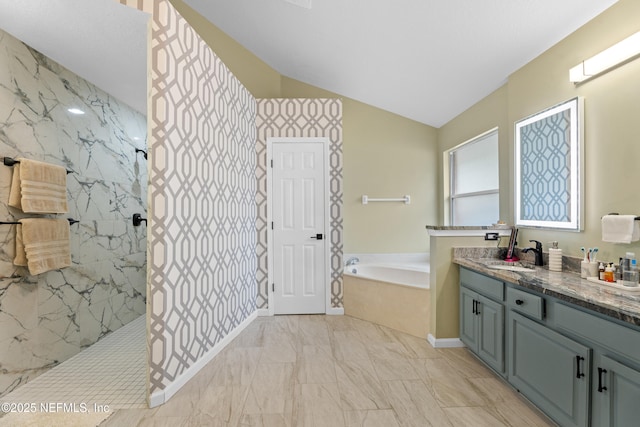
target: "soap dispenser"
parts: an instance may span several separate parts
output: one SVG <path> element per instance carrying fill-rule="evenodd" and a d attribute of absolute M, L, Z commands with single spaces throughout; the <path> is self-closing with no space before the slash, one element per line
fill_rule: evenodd
<path fill-rule="evenodd" d="M 551 271 L 562 272 L 562 249 L 558 249 L 558 242 L 556 241 L 551 242 L 552 247 L 549 250 L 549 270 Z"/>

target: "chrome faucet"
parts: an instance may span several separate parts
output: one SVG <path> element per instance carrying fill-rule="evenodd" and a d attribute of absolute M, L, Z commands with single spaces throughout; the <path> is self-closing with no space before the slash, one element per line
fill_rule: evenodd
<path fill-rule="evenodd" d="M 346 263 L 346 266 L 351 266 L 356 264 L 360 261 L 359 258 L 355 257 L 352 257 L 348 259 Z"/>
<path fill-rule="evenodd" d="M 536 240 L 530 240 L 530 242 L 535 242 L 537 247 L 533 248 L 529 247 L 522 250 L 522 252 L 526 253 L 530 251 L 534 251 L 535 255 L 535 265 L 538 266 L 543 266 L 543 258 L 542 243 Z"/>

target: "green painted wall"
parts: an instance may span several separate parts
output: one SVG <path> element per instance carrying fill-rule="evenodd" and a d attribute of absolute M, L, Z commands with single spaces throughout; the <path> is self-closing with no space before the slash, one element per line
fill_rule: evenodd
<path fill-rule="evenodd" d="M 585 212 L 584 230 L 580 232 L 569 232 L 534 229 L 521 229 L 519 240 L 522 247 L 530 238 L 545 242 L 545 251 L 549 241 L 557 240 L 566 255 L 580 256 L 580 247 L 600 247 L 599 258 L 615 261 L 627 251 L 634 251 L 640 256 L 640 242 L 627 245 L 606 244 L 601 241 L 600 218 L 610 212 L 640 215 L 640 198 L 637 194 L 640 181 L 640 61 L 636 59 L 603 75 L 577 86 L 568 81 L 569 68 L 640 30 L 640 3 L 636 0 L 620 0 L 619 2 L 511 75 L 506 85 L 454 119 L 438 130 L 440 152 L 498 124 L 500 129 L 501 218 L 514 222 L 513 187 L 514 124 L 517 120 L 579 95 L 585 98 L 585 178 L 584 187 Z M 444 179 L 441 173 L 439 189 L 444 187 Z"/>
<path fill-rule="evenodd" d="M 411 120 L 342 96 L 343 103 L 344 207 L 344 252 L 349 253 L 388 253 L 429 252 L 429 242 L 425 224 L 436 224 L 437 218 L 438 149 L 435 128 Z M 340 96 L 285 77 L 282 84 L 282 97 L 333 97 Z M 394 197 L 411 196 L 411 203 L 371 203 L 363 206 L 360 198 L 365 194 L 371 197 Z"/>

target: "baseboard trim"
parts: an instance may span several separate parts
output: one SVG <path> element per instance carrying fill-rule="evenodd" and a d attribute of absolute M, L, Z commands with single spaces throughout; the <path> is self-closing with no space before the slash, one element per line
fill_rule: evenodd
<path fill-rule="evenodd" d="M 342 307 L 333 307 L 328 309 L 327 308 L 326 313 L 328 315 L 344 315 L 344 308 Z"/>
<path fill-rule="evenodd" d="M 148 399 L 149 407 L 152 408 L 165 403 L 176 393 L 222 350 L 250 324 L 258 315 L 259 310 L 256 310 L 246 319 L 203 356 L 162 390 L 157 391 L 151 394 Z"/>
<path fill-rule="evenodd" d="M 456 348 L 465 347 L 464 343 L 458 338 L 445 338 L 439 339 L 435 338 L 432 334 L 428 334 L 427 341 L 435 348 Z"/>
<path fill-rule="evenodd" d="M 269 316 L 271 315 L 269 309 L 267 308 L 265 309 L 257 309 L 257 316 L 260 317 Z"/>

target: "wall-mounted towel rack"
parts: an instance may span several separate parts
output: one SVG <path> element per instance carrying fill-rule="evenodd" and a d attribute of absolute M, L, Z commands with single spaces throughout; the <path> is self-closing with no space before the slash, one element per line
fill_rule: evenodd
<path fill-rule="evenodd" d="M 21 225 L 21 222 L 17 221 L 10 222 L 6 222 L 0 221 L 0 225 Z M 78 220 L 76 220 L 72 218 L 67 218 L 68 222 L 69 220 L 70 225 L 72 225 L 81 222 Z"/>
<path fill-rule="evenodd" d="M 607 215 L 619 215 L 619 213 L 610 213 Z M 635 219 L 636 220 L 640 220 L 640 216 L 636 216 Z"/>
<path fill-rule="evenodd" d="M 136 148 L 135 151 L 137 153 L 141 152 L 142 153 L 143 153 L 145 159 L 147 159 L 147 152 L 144 150 Z"/>
<path fill-rule="evenodd" d="M 411 199 L 409 195 L 406 195 L 401 198 L 371 198 L 367 195 L 363 195 L 362 198 L 362 204 L 367 204 L 370 202 L 403 202 L 406 204 L 410 204 Z"/>
<path fill-rule="evenodd" d="M 4 157 L 3 160 L 3 164 L 6 166 L 13 166 L 18 163 L 20 163 L 20 161 L 12 158 L 10 157 Z M 74 172 L 70 170 L 66 170 L 67 174 L 69 174 L 74 173 Z"/>

